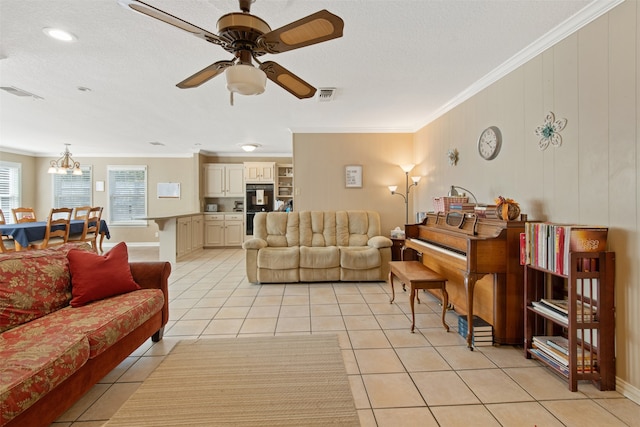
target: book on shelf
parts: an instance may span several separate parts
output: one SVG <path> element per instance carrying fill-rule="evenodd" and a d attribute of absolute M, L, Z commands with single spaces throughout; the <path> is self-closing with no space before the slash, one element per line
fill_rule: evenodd
<path fill-rule="evenodd" d="M 568 316 L 564 314 L 557 311 L 553 310 L 546 305 L 538 301 L 531 301 L 532 305 L 534 309 L 538 312 L 546 315 L 550 318 L 562 323 L 565 327 L 568 323 Z"/>
<path fill-rule="evenodd" d="M 544 352 L 539 349 L 533 348 L 528 351 L 537 357 L 537 358 L 546 362 L 564 375 L 569 376 L 569 371 L 568 367 L 563 365 L 559 363 L 554 359 L 550 357 Z"/>
<path fill-rule="evenodd" d="M 528 222 L 525 226 L 525 259 L 527 264 L 543 268 L 558 274 L 568 275 L 570 265 L 569 252 L 599 252 L 606 251 L 608 228 L 600 226 L 557 224 L 548 222 Z M 596 259 L 585 259 L 580 267 L 580 271 L 595 271 L 597 267 Z"/>
<path fill-rule="evenodd" d="M 540 302 L 560 311 L 568 316 L 569 310 L 569 301 L 566 299 L 550 299 L 542 298 Z M 576 303 L 576 307 L 577 315 L 581 315 L 582 312 L 585 312 L 585 314 L 592 315 L 596 313 L 597 309 L 590 304 L 578 300 Z"/>
<path fill-rule="evenodd" d="M 569 352 L 569 344 L 567 338 L 560 336 L 547 336 L 538 338 L 546 338 L 546 344 L 563 354 L 568 356 Z"/>
<path fill-rule="evenodd" d="M 565 366 L 569 366 L 569 344 L 567 339 L 562 336 L 533 336 L 532 345 L 536 348 L 544 352 L 549 356 Z M 590 367 L 592 358 L 591 352 L 587 351 L 582 352 L 579 346 L 576 350 L 576 355 L 577 365 L 581 367 Z"/>
<path fill-rule="evenodd" d="M 532 342 L 532 347 L 541 351 L 545 353 L 548 357 L 553 358 L 555 362 L 567 367 L 569 366 L 569 360 L 568 355 L 563 354 L 552 348 L 542 341 L 538 340 L 537 341 L 535 336 Z"/>
<path fill-rule="evenodd" d="M 538 303 L 553 311 L 567 318 L 568 318 L 569 310 L 568 300 L 564 299 L 547 299 L 543 298 Z M 587 303 L 576 301 L 576 318 L 580 320 L 589 321 L 595 320 L 596 308 Z"/>

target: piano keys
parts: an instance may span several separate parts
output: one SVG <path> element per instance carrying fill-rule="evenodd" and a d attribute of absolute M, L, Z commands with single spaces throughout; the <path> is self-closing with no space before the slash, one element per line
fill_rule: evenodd
<path fill-rule="evenodd" d="M 428 213 L 423 223 L 406 225 L 406 235 L 405 246 L 421 254 L 421 259 L 424 265 L 444 276 L 448 279 L 447 287 L 450 302 L 458 314 L 467 315 L 469 327 L 467 338 L 468 347 L 472 350 L 472 316 L 477 314 L 493 326 L 494 342 L 498 344 L 523 345 L 524 335 L 524 277 L 523 268 L 519 263 L 519 234 L 524 231 L 524 222 L 479 218 L 473 214 L 452 211 L 446 214 Z"/>

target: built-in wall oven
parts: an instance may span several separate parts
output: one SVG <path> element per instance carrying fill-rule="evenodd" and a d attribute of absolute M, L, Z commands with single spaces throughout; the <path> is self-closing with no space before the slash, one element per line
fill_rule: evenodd
<path fill-rule="evenodd" d="M 255 213 L 272 211 L 274 206 L 274 184 L 246 184 L 246 197 L 245 201 L 246 211 L 246 218 L 245 222 L 246 226 L 246 235 L 253 235 L 253 221 Z"/>

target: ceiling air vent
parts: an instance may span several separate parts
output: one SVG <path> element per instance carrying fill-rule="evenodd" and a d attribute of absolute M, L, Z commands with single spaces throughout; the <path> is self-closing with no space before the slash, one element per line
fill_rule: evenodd
<path fill-rule="evenodd" d="M 44 98 L 24 90 L 11 86 L 9 87 L 0 87 L 0 89 L 17 96 L 24 97 L 31 97 L 34 99 L 44 99 Z"/>
<path fill-rule="evenodd" d="M 335 93 L 336 89 L 334 88 L 319 88 L 318 93 L 318 102 L 328 102 L 333 100 L 334 98 Z"/>

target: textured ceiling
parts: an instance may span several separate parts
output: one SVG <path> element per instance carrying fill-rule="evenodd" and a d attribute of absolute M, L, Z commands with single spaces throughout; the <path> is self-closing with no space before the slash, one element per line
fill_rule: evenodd
<path fill-rule="evenodd" d="M 268 22 L 274 29 L 324 8 L 344 19 L 344 37 L 277 55 L 266 55 L 260 59 L 276 61 L 316 87 L 336 87 L 334 101 L 318 102 L 317 98 L 299 100 L 269 81 L 265 94 L 250 97 L 236 96 L 233 107 L 222 75 L 197 88 L 184 90 L 174 84 L 216 61 L 232 57 L 223 49 L 161 22 L 123 8 L 116 0 L 0 0 L 0 87 L 17 87 L 43 98 L 19 97 L 0 90 L 0 149 L 44 156 L 58 155 L 68 142 L 75 156 L 186 156 L 198 151 L 221 155 L 239 155 L 242 142 L 262 145 L 253 155 L 292 155 L 292 132 L 413 132 L 523 59 L 610 9 L 618 0 L 471 0 L 415 0 L 393 1 L 369 0 L 257 0 L 250 11 Z M 146 0 L 150 4 L 214 33 L 220 15 L 239 10 L 237 0 Z M 61 27 L 75 34 L 79 40 L 68 44 L 48 38 L 41 30 L 45 27 Z"/>

